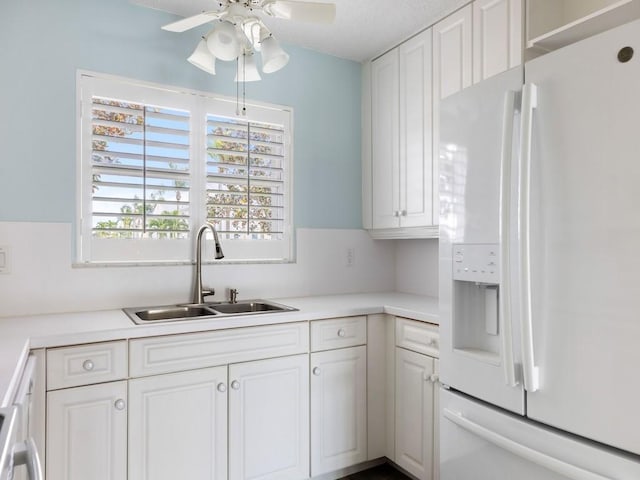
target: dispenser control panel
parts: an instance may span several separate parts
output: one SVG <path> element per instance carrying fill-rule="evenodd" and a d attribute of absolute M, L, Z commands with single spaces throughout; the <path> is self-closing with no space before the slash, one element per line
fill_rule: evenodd
<path fill-rule="evenodd" d="M 500 269 L 499 244 L 453 244 L 453 276 L 454 280 L 469 281 L 496 284 L 500 283 Z"/>

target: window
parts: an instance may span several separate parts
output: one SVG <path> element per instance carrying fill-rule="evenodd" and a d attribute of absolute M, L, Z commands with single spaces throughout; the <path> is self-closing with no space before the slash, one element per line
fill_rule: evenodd
<path fill-rule="evenodd" d="M 246 117 L 236 115 L 236 100 L 131 81 L 82 73 L 78 81 L 80 103 L 78 260 L 83 263 L 183 262 L 192 260 L 192 232 L 206 221 L 214 224 L 222 240 L 226 260 L 248 261 L 252 260 L 271 261 L 291 259 L 291 112 L 289 108 L 260 104 L 248 104 Z"/>

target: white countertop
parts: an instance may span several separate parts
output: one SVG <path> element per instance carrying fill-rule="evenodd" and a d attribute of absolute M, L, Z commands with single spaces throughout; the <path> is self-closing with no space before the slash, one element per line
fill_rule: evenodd
<path fill-rule="evenodd" d="M 275 301 L 299 309 L 294 312 L 223 317 L 142 325 L 135 325 L 122 310 L 114 310 L 0 318 L 0 407 L 9 405 L 21 371 L 30 349 L 153 336 L 292 322 L 346 316 L 386 313 L 431 323 L 438 324 L 438 298 L 399 293 L 369 293 L 274 299 Z"/>

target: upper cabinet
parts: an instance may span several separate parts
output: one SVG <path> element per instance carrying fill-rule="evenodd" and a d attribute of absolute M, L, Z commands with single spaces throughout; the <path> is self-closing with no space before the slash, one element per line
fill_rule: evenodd
<path fill-rule="evenodd" d="M 474 83 L 484 80 L 494 75 L 505 71 L 522 63 L 522 0 L 476 0 L 473 4 L 473 79 Z"/>
<path fill-rule="evenodd" d="M 433 66 L 434 74 L 434 95 L 436 102 L 471 85 L 472 77 L 472 5 L 468 5 L 433 26 L 434 36 Z"/>
<path fill-rule="evenodd" d="M 527 0 L 527 47 L 541 53 L 557 49 L 640 17 L 640 0 Z"/>
<path fill-rule="evenodd" d="M 432 53 L 431 30 L 427 30 L 372 62 L 371 68 L 372 154 L 372 229 L 423 227 L 433 225 L 433 182 L 431 158 L 432 138 L 432 118 L 431 57 Z"/>
<path fill-rule="evenodd" d="M 439 101 L 477 82 L 520 64 L 522 59 L 522 0 L 476 0 L 363 67 L 363 224 L 375 238 L 433 238 L 438 236 L 438 137 Z"/>

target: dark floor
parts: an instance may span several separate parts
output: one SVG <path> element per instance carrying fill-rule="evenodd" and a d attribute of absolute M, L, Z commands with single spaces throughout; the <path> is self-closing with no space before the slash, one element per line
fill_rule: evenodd
<path fill-rule="evenodd" d="M 407 476 L 397 470 L 387 463 L 379 466 L 353 474 L 343 478 L 342 480 L 411 480 Z"/>

